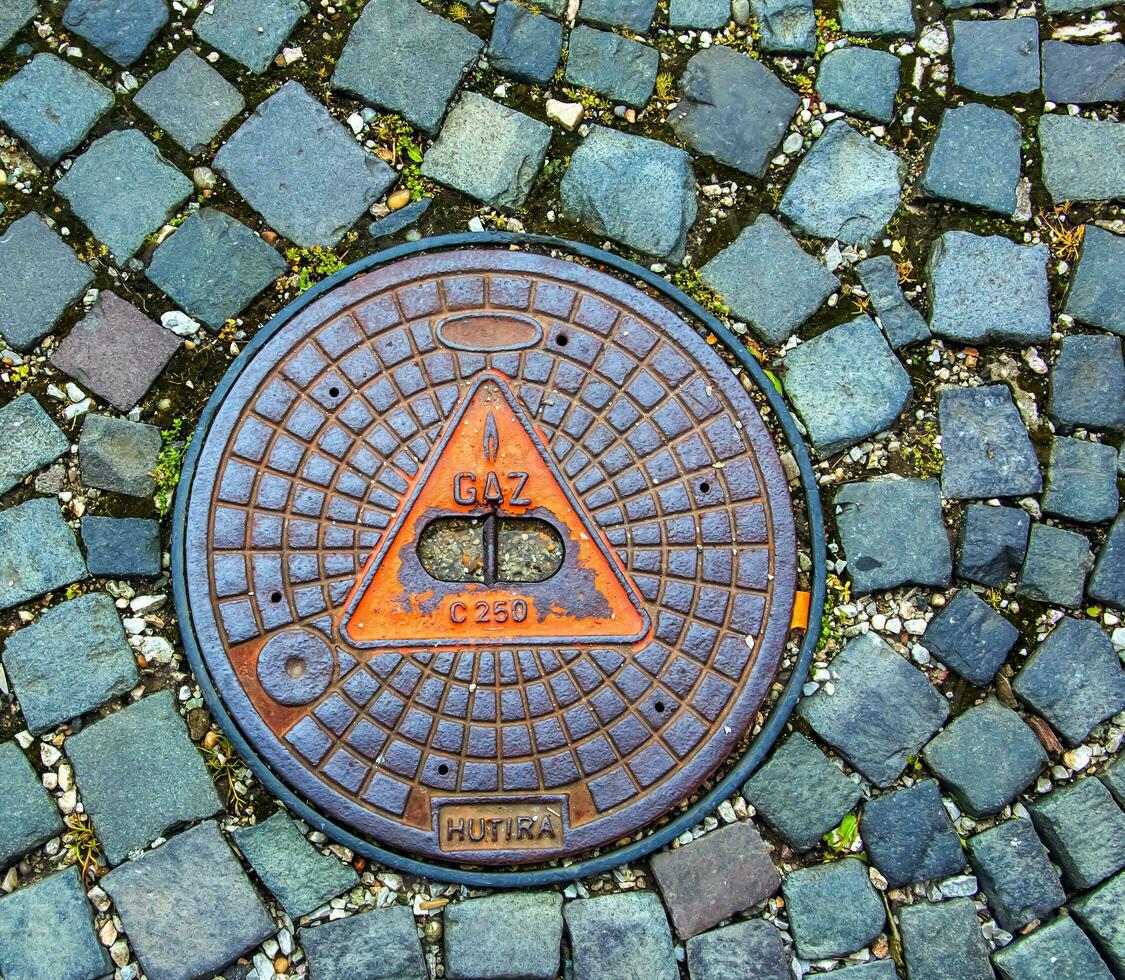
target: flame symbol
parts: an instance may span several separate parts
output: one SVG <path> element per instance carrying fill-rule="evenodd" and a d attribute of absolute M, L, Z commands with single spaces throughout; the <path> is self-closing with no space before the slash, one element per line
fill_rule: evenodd
<path fill-rule="evenodd" d="M 497 427 L 494 416 L 491 410 L 487 414 L 485 423 L 483 449 L 486 460 L 490 462 L 495 462 L 499 448 L 499 437 Z"/>

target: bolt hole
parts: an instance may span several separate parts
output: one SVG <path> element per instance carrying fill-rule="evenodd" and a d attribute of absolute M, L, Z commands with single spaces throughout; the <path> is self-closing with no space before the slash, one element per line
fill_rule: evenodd
<path fill-rule="evenodd" d="M 336 386 L 329 387 L 329 394 L 331 398 L 335 398 L 339 397 L 341 393 L 340 389 Z"/>
<path fill-rule="evenodd" d="M 448 764 L 443 763 L 438 766 L 438 774 L 444 776 L 448 774 L 450 770 Z"/>
<path fill-rule="evenodd" d="M 663 713 L 666 709 L 665 703 L 662 701 L 657 701 L 654 706 L 656 711 L 659 713 Z"/>
<path fill-rule="evenodd" d="M 708 494 L 711 490 L 711 485 L 709 481 L 705 481 L 700 484 L 699 489 L 702 494 Z"/>
<path fill-rule="evenodd" d="M 275 591 L 270 594 L 269 598 L 271 603 L 277 604 L 282 601 L 282 595 L 279 591 Z"/>
<path fill-rule="evenodd" d="M 563 347 L 567 346 L 569 339 L 568 335 L 564 333 L 557 334 L 556 341 L 557 345 Z"/>
<path fill-rule="evenodd" d="M 295 680 L 302 678 L 306 672 L 307 666 L 305 661 L 298 657 L 290 657 L 287 661 L 285 667 L 287 675 L 291 678 Z"/>

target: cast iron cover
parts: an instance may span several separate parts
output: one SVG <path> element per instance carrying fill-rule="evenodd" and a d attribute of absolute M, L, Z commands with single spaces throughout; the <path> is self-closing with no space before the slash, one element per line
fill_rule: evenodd
<path fill-rule="evenodd" d="M 795 591 L 796 538 L 791 503 L 778 452 L 753 400 L 717 353 L 671 309 L 621 279 L 564 259 L 513 250 L 472 248 L 404 258 L 351 279 L 315 299 L 236 365 L 196 449 L 183 520 L 183 582 L 191 622 L 182 623 L 237 731 L 286 787 L 338 828 L 385 847 L 429 860 L 486 865 L 540 862 L 609 845 L 643 828 L 692 793 L 746 736 L 777 672 L 790 625 Z"/>

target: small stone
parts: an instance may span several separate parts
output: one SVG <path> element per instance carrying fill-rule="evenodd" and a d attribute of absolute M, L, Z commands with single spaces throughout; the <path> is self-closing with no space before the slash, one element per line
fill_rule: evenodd
<path fill-rule="evenodd" d="M 553 980 L 559 972 L 561 939 L 563 929 L 562 896 L 555 892 L 513 892 L 474 899 L 446 906 L 443 915 L 443 946 L 446 975 L 451 980 L 500 980 L 516 976 L 530 980 Z"/>
<path fill-rule="evenodd" d="M 27 885 L 0 900 L 0 971 L 10 980 L 62 980 L 91 980 L 113 973 L 113 966 L 95 931 L 93 917 L 77 867 L 73 866 Z"/>
<path fill-rule="evenodd" d="M 569 83 L 590 89 L 616 102 L 620 102 L 638 109 L 643 108 L 651 98 L 659 68 L 659 53 L 655 48 L 611 32 L 597 30 L 586 26 L 578 26 L 570 34 L 565 77 Z"/>
<path fill-rule="evenodd" d="M 917 31 L 911 0 L 839 0 L 840 26 L 845 33 L 863 36 L 895 36 L 914 37 Z"/>
<path fill-rule="evenodd" d="M 867 482 L 846 485 L 836 493 L 837 523 L 848 564 L 848 572 L 857 593 L 864 593 L 893 588 L 909 582 L 938 587 L 949 585 L 952 569 L 951 547 L 942 516 L 940 488 L 936 480 L 906 480 L 883 478 Z"/>
<path fill-rule="evenodd" d="M 72 377 L 83 387 L 122 412 L 127 412 L 142 400 L 180 346 L 178 339 L 153 321 L 137 307 L 107 290 L 102 290 L 84 318 L 74 326 L 50 358 L 52 366 Z"/>
<path fill-rule="evenodd" d="M 842 120 L 830 124 L 802 161 L 786 189 L 779 210 L 809 235 L 863 246 L 880 235 L 899 207 L 904 165 L 897 155 L 869 140 Z"/>
<path fill-rule="evenodd" d="M 0 743 L 0 792 L 3 796 L 4 805 L 0 810 L 0 867 L 9 867 L 25 854 L 39 847 L 50 839 L 63 833 L 64 827 L 60 814 L 41 784 L 38 775 L 15 742 Z M 0 952 L 0 964 L 4 956 Z"/>
<path fill-rule="evenodd" d="M 570 942 L 574 980 L 620 980 L 624 977 L 643 977 L 647 980 L 678 980 L 679 974 L 670 932 L 661 903 L 654 892 L 640 891 L 600 896 L 568 902 L 563 909 Z"/>
<path fill-rule="evenodd" d="M 155 492 L 155 482 L 152 473 L 156 466 L 163 445 L 159 429 L 151 425 L 97 415 L 89 415 L 84 422 L 79 441 L 79 461 L 82 481 L 86 486 L 137 497 L 150 497 Z"/>
<path fill-rule="evenodd" d="M 957 875 L 966 865 L 960 839 L 942 802 L 937 783 L 927 779 L 910 787 L 873 799 L 865 804 L 860 829 L 863 844 L 872 863 L 885 876 L 889 888 Z"/>
<path fill-rule="evenodd" d="M 193 169 L 192 174 L 193 183 L 200 190 L 212 190 L 217 186 L 218 180 L 218 175 L 209 167 L 201 166 Z"/>
<path fill-rule="evenodd" d="M 1043 845 L 1029 820 L 1015 819 L 973 836 L 968 842 L 969 859 L 979 880 L 989 906 L 1002 928 L 1010 932 L 1016 932 L 1035 920 L 1047 918 L 1066 901 L 1066 893 Z"/>
<path fill-rule="evenodd" d="M 1036 91 L 1040 85 L 1039 27 L 1035 17 L 1020 17 L 1008 20 L 952 20 L 954 79 L 957 85 L 970 91 L 989 96 L 1003 96 Z"/>
<path fill-rule="evenodd" d="M 1050 375 L 1049 414 L 1057 426 L 1068 428 L 1077 427 L 1113 431 L 1125 430 L 1125 367 L 1122 356 L 1121 338 L 1098 335 L 1072 335 L 1063 338 L 1057 362 Z M 1087 235 L 1096 229 L 1087 228 Z"/>
<path fill-rule="evenodd" d="M 778 928 L 762 918 L 738 922 L 694 937 L 686 943 L 686 959 L 691 980 L 790 980 L 789 961 Z"/>
<path fill-rule="evenodd" d="M 308 13 L 308 6 L 301 0 L 208 0 L 193 25 L 195 33 L 202 41 L 239 62 L 255 74 L 263 74 L 270 66 L 298 21 Z"/>
<path fill-rule="evenodd" d="M 584 112 L 583 106 L 579 103 L 562 102 L 551 98 L 546 104 L 546 110 L 547 118 L 562 125 L 568 131 L 573 131 L 581 120 Z"/>
<path fill-rule="evenodd" d="M 428 210 L 432 203 L 433 199 L 428 197 L 407 205 L 370 225 L 368 231 L 373 238 L 380 238 L 392 236 L 416 223 Z"/>
<path fill-rule="evenodd" d="M 522 207 L 545 159 L 551 136 L 550 128 L 543 123 L 473 92 L 466 92 L 449 113 L 440 135 L 427 154 L 422 165 L 422 174 L 496 208 L 507 210 Z"/>
<path fill-rule="evenodd" d="M 690 156 L 668 144 L 595 125 L 574 154 L 560 186 L 563 215 L 582 222 L 596 236 L 609 238 L 649 255 L 679 261 L 685 253 L 687 235 L 697 213 L 694 173 Z"/>
<path fill-rule="evenodd" d="M 359 98 L 397 113 L 428 134 L 435 134 L 463 75 L 477 59 L 483 47 L 481 40 L 462 26 L 453 23 L 412 0 L 376 0 L 368 3 L 352 30 L 332 78 L 332 87 L 353 93 Z"/>
<path fill-rule="evenodd" d="M 932 295 L 931 332 L 961 343 L 1014 342 L 1021 345 L 1048 340 L 1052 332 L 1046 270 L 1048 251 L 1046 245 L 1020 246 L 1001 236 L 983 237 L 960 231 L 948 231 L 933 244 L 925 273 Z"/>
<path fill-rule="evenodd" d="M 989 950 L 982 933 L 973 902 L 965 897 L 935 904 L 920 902 L 901 909 L 900 920 L 904 955 L 908 975 L 915 980 L 992 980 L 994 975 L 989 962 Z"/>
<path fill-rule="evenodd" d="M 761 34 L 761 49 L 765 52 L 814 53 L 816 49 L 816 23 L 812 0 L 750 0 L 751 6 L 760 26 Z"/>
<path fill-rule="evenodd" d="M 832 663 L 832 670 L 836 677 L 834 694 L 822 689 L 799 705 L 798 711 L 819 737 L 842 753 L 853 766 L 879 786 L 889 786 L 903 773 L 909 761 L 942 725 L 949 713 L 948 704 L 933 687 L 925 676 L 873 634 L 865 634 L 850 641 Z"/>
<path fill-rule="evenodd" d="M 551 79 L 560 61 L 563 39 L 562 26 L 556 21 L 533 12 L 511 0 L 504 0 L 497 8 L 488 49 L 488 55 L 491 66 L 498 71 L 518 79 L 543 84 Z"/>
<path fill-rule="evenodd" d="M 921 185 L 922 191 L 932 197 L 980 207 L 1007 216 L 1013 213 L 1017 206 L 1016 190 L 1021 176 L 1021 127 L 1015 118 L 1002 110 L 974 103 L 944 110 L 937 137 L 930 150 Z"/>
<path fill-rule="evenodd" d="M 1042 486 L 1042 478 L 1033 447 L 1018 410 L 1006 384 L 974 388 L 948 388 L 942 391 L 939 412 L 943 454 L 942 491 L 945 497 L 955 499 L 1020 496 L 1038 493 Z"/>
<path fill-rule="evenodd" d="M 797 851 L 807 851 L 817 846 L 823 837 L 839 825 L 848 812 L 854 809 L 862 794 L 861 790 L 809 740 L 799 733 L 792 733 L 774 752 L 772 758 L 753 775 L 743 788 L 743 794 L 765 820 Z"/>
<path fill-rule="evenodd" d="M 1079 321 L 1120 334 L 1125 334 L 1125 236 L 1116 235 L 1088 223 L 1083 240 L 1081 257 L 1067 296 L 1065 312 Z"/>
<path fill-rule="evenodd" d="M 155 75 L 134 97 L 134 103 L 190 155 L 200 154 L 226 125 L 246 107 L 240 91 L 228 82 L 214 68 L 187 48 L 179 54 L 165 70 Z"/>
<path fill-rule="evenodd" d="M 818 261 L 803 250 L 795 238 L 773 217 L 765 213 L 742 231 L 738 238 L 700 269 L 700 277 L 719 294 L 734 315 L 747 321 L 756 334 L 771 344 L 781 344 L 802 324 L 818 311 L 826 300 L 839 286 L 839 280 Z M 720 47 L 708 51 L 728 50 Z"/>
<path fill-rule="evenodd" d="M 785 353 L 780 362 L 786 392 L 807 428 L 810 439 L 819 456 L 835 453 L 891 426 L 905 409 L 913 396 L 913 388 L 907 373 L 870 317 L 863 316 L 833 328 Z"/>
<path fill-rule="evenodd" d="M 111 897 L 142 968 L 150 980 L 186 980 L 215 973 L 275 933 L 275 925 L 214 821 L 209 820 L 172 837 L 166 843 L 104 876 L 101 884 Z M 175 895 L 174 915 L 158 897 Z"/>
<path fill-rule="evenodd" d="M 45 611 L 35 623 L 17 631 L 7 638 L 3 652 L 3 663 L 20 704 L 28 729 L 36 735 L 49 731 L 64 722 L 88 713 L 132 689 L 140 679 L 112 597 L 92 592 Z"/>
<path fill-rule="evenodd" d="M 414 917 L 409 907 L 399 905 L 357 914 L 301 929 L 299 938 L 309 962 L 310 974 L 318 980 L 356 980 L 360 977 L 381 975 L 401 980 L 429 980 L 429 974 L 415 927 Z"/>
<path fill-rule="evenodd" d="M 991 683 L 1002 664 L 1020 638 L 1019 630 L 969 589 L 963 589 L 929 623 L 921 640 L 926 649 L 943 664 L 974 685 L 985 686 Z"/>
<path fill-rule="evenodd" d="M 876 256 L 857 265 L 855 269 L 877 315 L 878 320 L 892 347 L 897 350 L 929 339 L 931 335 L 923 315 L 906 301 L 901 289 L 896 265 L 889 256 Z"/>
<path fill-rule="evenodd" d="M 1081 744 L 1097 724 L 1115 715 L 1125 707 L 1125 675 L 1111 642 L 1096 622 L 1063 618 L 1055 629 L 1038 647 L 1017 676 L 1012 686 L 1017 696 L 1050 723 L 1071 746 Z"/>
<path fill-rule="evenodd" d="M 828 104 L 860 117 L 888 124 L 894 117 L 895 100 L 899 89 L 901 64 L 899 58 L 888 52 L 857 46 L 834 49 L 822 60 L 817 80 L 817 91 Z"/>
<path fill-rule="evenodd" d="M 63 26 L 84 38 L 118 64 L 130 65 L 140 57 L 154 38 L 169 21 L 169 13 L 166 0 L 71 0 L 62 17 Z"/>
<path fill-rule="evenodd" d="M 66 747 L 85 806 L 109 862 L 118 865 L 131 851 L 144 847 L 177 823 L 209 817 L 222 808 L 205 764 L 189 738 L 169 692 L 161 692 L 149 696 L 85 728 L 67 740 Z M 127 922 L 126 928 L 135 946 L 137 938 Z M 178 947 L 167 952 L 181 954 L 185 949 Z M 178 922 L 180 917 L 160 916 Z M 136 869 L 138 861 L 127 866 Z M 118 896 L 107 886 L 116 901 Z"/>
<path fill-rule="evenodd" d="M 381 160 L 363 150 L 345 128 L 297 82 L 289 82 L 259 106 L 215 156 L 214 166 L 273 228 L 302 247 L 334 246 L 360 215 L 381 198 L 397 178 L 397 173 Z M 377 0 L 366 7 L 362 19 L 394 0 Z"/>
<path fill-rule="evenodd" d="M 157 248 L 147 271 L 147 277 L 193 317 L 217 330 L 228 320 L 238 315 L 287 269 L 286 261 L 271 247 L 244 225 L 223 212 L 209 208 L 201 208 Z"/>
<path fill-rule="evenodd" d="M 974 816 L 987 816 L 998 812 L 1032 784 L 1049 759 L 1034 732 L 1015 712 L 990 697 L 982 704 L 965 711 L 925 747 L 922 754 L 929 768 L 952 793 L 960 806 Z M 996 759 L 1005 759 L 1003 767 L 996 765 Z"/>
<path fill-rule="evenodd" d="M 882 932 L 886 919 L 884 907 L 869 880 L 865 865 L 855 857 L 790 872 L 782 887 L 798 956 L 806 960 L 843 956 L 867 946 Z"/>
<path fill-rule="evenodd" d="M 411 200 L 411 192 L 405 189 L 401 189 L 388 196 L 387 201 L 387 206 L 392 212 L 397 211 L 408 205 Z"/>
<path fill-rule="evenodd" d="M 1091 889 L 1125 866 L 1125 815 L 1101 780 L 1090 777 L 1056 790 L 1032 804 L 1030 811 L 1035 825 L 1055 860 L 1061 867 L 1070 885 L 1079 890 Z"/>
<path fill-rule="evenodd" d="M 1115 102 L 1125 99 L 1125 44 L 1116 41 L 1089 45 L 1048 39 L 1042 45 L 1042 59 L 1043 93 L 1046 100 L 1062 105 Z"/>
<path fill-rule="evenodd" d="M 723 45 L 715 45 L 698 52 L 689 60 L 680 81 L 681 101 L 668 115 L 668 123 L 679 138 L 698 152 L 752 176 L 762 176 L 800 104 L 799 97 L 789 89 L 761 62 Z"/>
<path fill-rule="evenodd" d="M 84 293 L 93 280 L 93 274 L 38 214 L 30 213 L 12 223 L 0 238 L 0 267 L 5 271 L 0 280 L 0 335 L 9 346 L 18 351 L 29 351 L 54 328 L 64 311 Z"/>
<path fill-rule="evenodd" d="M 30 474 L 52 462 L 69 449 L 69 440 L 52 420 L 32 394 L 26 392 L 0 407 L 0 494 L 4 494 Z"/>
<path fill-rule="evenodd" d="M 1118 515 L 1099 553 L 1087 585 L 1087 591 L 1091 599 L 1119 608 L 1125 608 L 1125 513 Z"/>
<path fill-rule="evenodd" d="M 776 893 L 781 881 L 770 857 L 770 850 L 750 822 L 740 822 L 723 827 L 686 846 L 661 852 L 651 858 L 650 863 L 678 936 L 682 940 L 688 939 L 744 910 L 763 902 Z M 723 889 L 715 889 L 714 882 L 721 879 L 724 883 Z"/>
<path fill-rule="evenodd" d="M 1054 202 L 1113 200 L 1125 198 L 1125 170 L 1118 163 L 1125 154 L 1125 124 L 1116 122 L 1087 120 L 1077 116 L 1046 114 L 1039 119 L 1039 138 L 1042 155 L 1042 179 Z"/>
<path fill-rule="evenodd" d="M 1031 527 L 1028 549 L 1018 581 L 1017 594 L 1029 599 L 1069 608 L 1077 608 L 1082 604 L 1085 581 L 1091 570 L 1094 562 L 1088 539 L 1080 533 L 1044 524 L 1036 524 Z"/>
<path fill-rule="evenodd" d="M 1117 476 L 1116 472 L 1117 452 L 1114 446 L 1057 436 L 1052 439 L 1045 488 L 1041 502 L 1044 512 L 1084 523 L 1104 523 L 1113 519 L 1118 511 Z"/>
<path fill-rule="evenodd" d="M 87 571 L 72 530 L 64 521 L 57 502 L 38 497 L 0 512 L 0 610 L 10 608 L 86 577 Z"/>
<path fill-rule="evenodd" d="M 201 326 L 198 322 L 179 311 L 169 311 L 161 316 L 161 323 L 163 327 L 178 336 L 189 337 L 197 334 Z"/>
<path fill-rule="evenodd" d="M 135 254 L 149 235 L 163 226 L 192 192 L 193 184 L 162 157 L 156 146 L 135 129 L 110 132 L 94 142 L 55 186 L 55 190 L 68 201 L 76 215 L 100 241 L 106 244 L 119 264 L 123 264 Z"/>
<path fill-rule="evenodd" d="M 38 160 L 50 166 L 79 145 L 99 119 L 115 105 L 114 94 L 83 72 L 49 52 L 38 55 L 0 86 L 0 120 L 29 147 Z"/>
<path fill-rule="evenodd" d="M 1125 871 L 1117 875 L 1094 890 L 1072 902 L 1068 908 L 1094 942 L 1116 977 L 1125 974 Z"/>
<path fill-rule="evenodd" d="M 1068 916 L 1063 915 L 993 954 L 993 961 L 1004 980 L 1112 980 L 1112 974 L 1080 927 Z"/>

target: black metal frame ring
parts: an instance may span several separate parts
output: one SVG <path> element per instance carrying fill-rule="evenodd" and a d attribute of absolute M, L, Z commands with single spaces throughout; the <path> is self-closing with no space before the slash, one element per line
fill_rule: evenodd
<path fill-rule="evenodd" d="M 674 285 L 649 270 L 603 250 L 550 236 L 503 233 L 469 233 L 433 237 L 383 250 L 347 267 L 296 298 L 268 322 L 243 349 L 207 402 L 186 455 L 174 506 L 172 532 L 172 586 L 185 650 L 208 707 L 237 752 L 267 788 L 297 817 L 360 855 L 401 872 L 472 887 L 509 888 L 547 886 L 599 874 L 648 855 L 699 823 L 738 788 L 760 765 L 783 730 L 803 689 L 818 638 L 826 591 L 826 552 L 823 516 L 811 458 L 786 403 L 754 357 L 726 326 Z M 787 684 L 764 725 L 735 765 L 690 807 L 642 839 L 591 857 L 528 870 L 480 871 L 425 861 L 389 850 L 353 834 L 330 822 L 291 791 L 259 757 L 229 714 L 212 683 L 195 638 L 185 579 L 185 526 L 190 490 L 204 436 L 232 385 L 259 349 L 300 311 L 327 292 L 359 274 L 407 256 L 464 247 L 500 245 L 546 248 L 570 253 L 645 283 L 708 328 L 751 376 L 771 408 L 798 465 L 807 512 L 813 570 L 808 626 Z"/>

